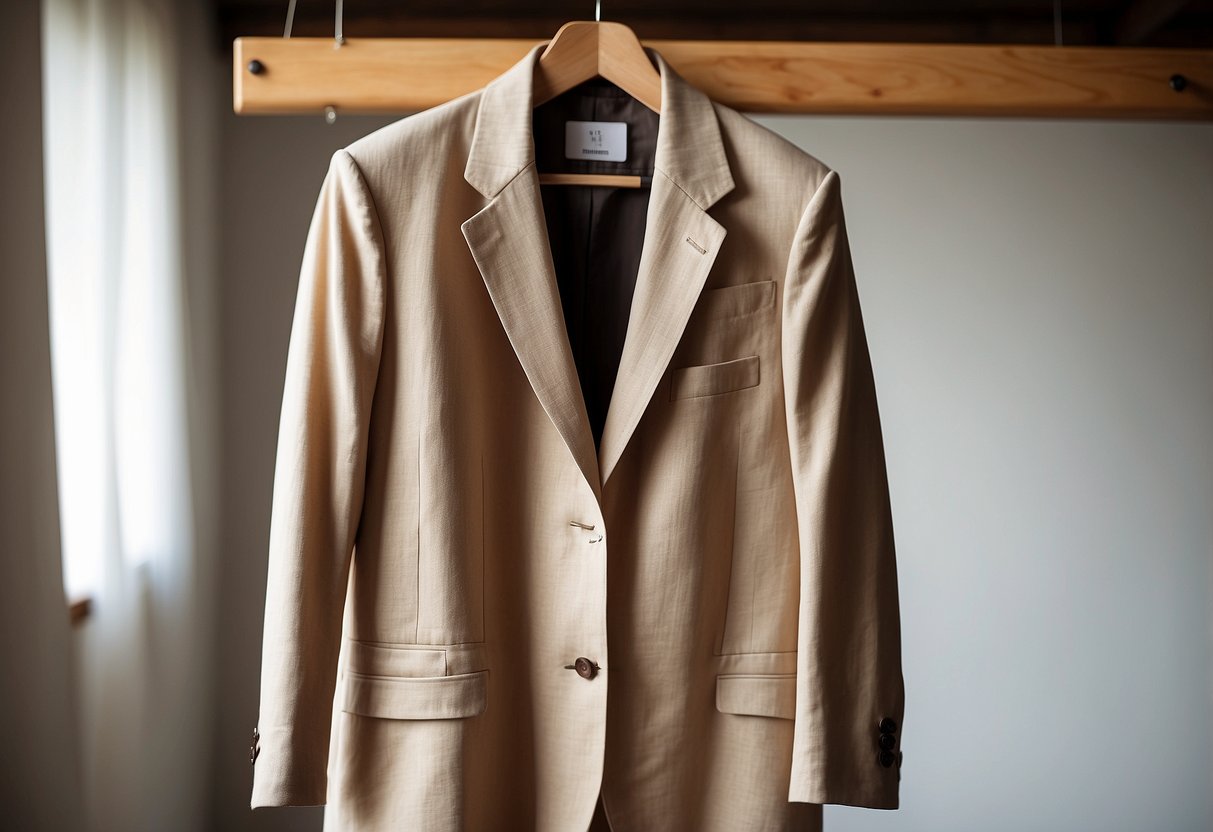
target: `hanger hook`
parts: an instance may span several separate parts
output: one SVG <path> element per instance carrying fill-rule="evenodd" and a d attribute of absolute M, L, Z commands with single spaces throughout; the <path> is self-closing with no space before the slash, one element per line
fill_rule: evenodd
<path fill-rule="evenodd" d="M 283 38 L 290 38 L 296 6 L 296 0 L 289 0 L 287 13 L 287 17 L 284 30 Z"/>
<path fill-rule="evenodd" d="M 343 18 L 343 0 L 336 0 L 335 19 L 335 48 L 342 46 L 345 42 L 342 30 Z M 284 38 L 290 38 L 296 6 L 296 0 L 289 0 L 287 14 L 287 18 L 284 30 Z"/>
<path fill-rule="evenodd" d="M 600 23 L 601 19 L 601 0 L 595 0 L 595 21 Z"/>

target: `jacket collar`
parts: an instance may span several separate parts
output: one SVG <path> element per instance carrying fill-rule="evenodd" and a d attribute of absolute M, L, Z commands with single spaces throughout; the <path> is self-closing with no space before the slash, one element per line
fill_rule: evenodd
<path fill-rule="evenodd" d="M 688 83 L 651 47 L 642 47 L 658 68 L 661 78 L 662 113 L 654 160 L 655 173 L 660 170 L 690 196 L 700 208 L 706 209 L 734 187 L 713 104 L 705 94 Z M 535 45 L 514 65 L 483 88 L 476 125 L 465 169 L 465 179 L 486 197 L 493 197 L 521 170 L 535 160 L 532 126 L 534 68 L 547 45 L 546 41 Z"/>
<path fill-rule="evenodd" d="M 713 102 L 679 76 L 654 49 L 644 47 L 661 74 L 662 105 L 642 250 L 620 363 L 597 454 L 566 328 L 536 169 L 532 130 L 533 70 L 546 41 L 533 46 L 522 59 L 483 88 L 464 178 L 489 201 L 460 225 L 506 334 L 539 401 L 563 439 L 603 509 L 603 488 L 619 461 L 671 359 L 727 232 L 706 210 L 734 187 Z"/>

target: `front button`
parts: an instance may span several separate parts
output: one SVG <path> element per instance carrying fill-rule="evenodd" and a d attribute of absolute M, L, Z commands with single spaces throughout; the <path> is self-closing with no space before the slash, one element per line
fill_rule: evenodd
<path fill-rule="evenodd" d="M 584 678 L 588 679 L 593 678 L 597 670 L 597 666 L 586 657 L 579 657 L 575 660 L 574 667 L 577 673 Z"/>

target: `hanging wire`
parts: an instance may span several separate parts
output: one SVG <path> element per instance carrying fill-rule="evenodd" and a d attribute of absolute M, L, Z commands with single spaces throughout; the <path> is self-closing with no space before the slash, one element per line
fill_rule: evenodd
<path fill-rule="evenodd" d="M 343 0 L 336 0 L 335 7 L 335 22 L 334 26 L 335 38 L 335 46 L 340 47 L 345 43 L 345 39 L 343 35 Z M 286 23 L 283 38 L 290 38 L 295 14 L 296 4 L 296 0 L 289 0 Z"/>
<path fill-rule="evenodd" d="M 1063 42 L 1062 35 L 1062 25 L 1061 0 L 1054 0 L 1054 37 L 1056 46 L 1061 46 Z"/>
<path fill-rule="evenodd" d="M 342 30 L 343 6 L 343 0 L 336 0 L 335 23 L 335 43 L 334 48 L 340 48 L 345 42 Z M 286 23 L 283 38 L 290 38 L 292 29 L 296 5 L 296 0 L 289 0 Z M 324 117 L 326 124 L 331 125 L 337 121 L 337 111 L 333 105 L 326 105 L 324 109 Z"/>
<path fill-rule="evenodd" d="M 334 48 L 339 49 L 345 42 L 342 30 L 343 22 L 343 0 L 336 0 L 335 7 L 334 40 L 335 38 Z M 331 125 L 335 124 L 337 117 L 337 113 L 336 108 L 332 105 L 327 105 L 324 114 L 326 124 Z"/>

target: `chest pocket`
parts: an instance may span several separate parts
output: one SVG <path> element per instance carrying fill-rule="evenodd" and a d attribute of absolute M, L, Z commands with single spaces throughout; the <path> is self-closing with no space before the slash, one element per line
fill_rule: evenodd
<path fill-rule="evenodd" d="M 759 355 L 751 355 L 740 358 L 711 364 L 673 368 L 670 377 L 669 400 L 714 395 L 755 386 L 759 383 Z"/>
<path fill-rule="evenodd" d="M 779 327 L 773 317 L 777 288 L 775 280 L 762 280 L 719 287 L 703 290 L 689 319 L 685 333 L 672 362 L 668 394 L 669 400 L 717 395 L 757 386 L 760 382 L 761 354 L 771 355 Z"/>
<path fill-rule="evenodd" d="M 719 320 L 746 315 L 766 308 L 772 305 L 775 297 L 775 280 L 763 280 L 708 289 L 703 291 L 692 315 L 695 320 Z"/>
<path fill-rule="evenodd" d="M 776 312 L 777 285 L 775 280 L 764 280 L 702 290 L 688 321 L 674 366 L 703 365 L 722 362 L 764 352 L 773 345 L 778 330 Z"/>

